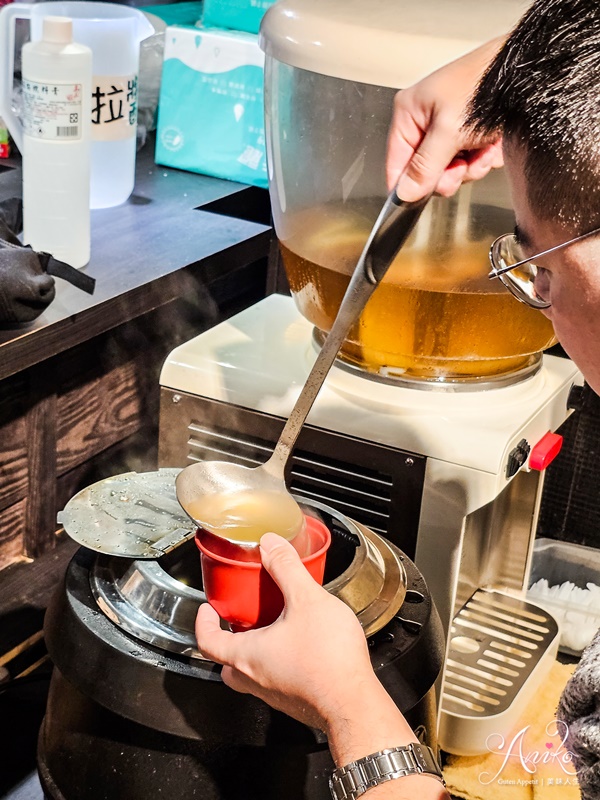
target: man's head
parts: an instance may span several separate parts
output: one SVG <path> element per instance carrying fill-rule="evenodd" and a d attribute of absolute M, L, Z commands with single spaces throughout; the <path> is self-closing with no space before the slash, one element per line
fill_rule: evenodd
<path fill-rule="evenodd" d="M 506 168 L 511 187 L 519 237 L 526 255 L 532 255 L 600 226 L 600 4 L 593 0 L 536 0 L 506 41 L 480 82 L 468 109 L 467 124 L 480 134 L 502 133 Z M 600 234 L 536 261 L 541 268 L 538 279 L 551 306 L 545 313 L 551 318 L 558 338 L 596 392 L 600 393 Z"/>
<path fill-rule="evenodd" d="M 536 0 L 514 30 L 482 79 L 472 99 L 466 124 L 483 134 L 502 133 L 506 146 L 523 147 L 526 155 L 524 164 L 530 206 L 542 218 L 550 219 L 576 234 L 600 226 L 600 4 L 593 0 Z"/>

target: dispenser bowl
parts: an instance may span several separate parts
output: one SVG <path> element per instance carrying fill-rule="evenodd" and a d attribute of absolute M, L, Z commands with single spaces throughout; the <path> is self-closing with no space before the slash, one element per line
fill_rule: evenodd
<path fill-rule="evenodd" d="M 404 87 L 402 79 L 415 79 L 438 66 L 443 51 L 450 61 L 465 44 L 442 32 L 444 20 L 435 21 L 441 42 L 430 42 L 430 59 L 422 55 L 432 31 L 422 25 L 425 15 L 402 4 L 358 4 L 345 12 L 336 0 L 280 1 L 267 13 L 261 29 L 261 45 L 266 53 L 265 92 L 267 144 L 270 166 L 270 189 L 275 227 L 290 288 L 298 309 L 323 335 L 330 330 L 351 274 L 387 194 L 385 168 L 386 146 L 396 90 Z M 498 172 L 475 184 L 465 185 L 453 199 L 434 197 L 411 236 L 345 341 L 339 356 L 348 363 L 373 373 L 418 380 L 459 382 L 534 369 L 540 352 L 555 342 L 551 323 L 538 311 L 517 302 L 499 281 L 489 281 L 488 250 L 493 239 L 515 227 L 504 176 Z M 361 42 L 360 55 L 348 56 L 347 37 L 334 37 L 335 23 L 353 31 Z M 395 70 L 383 68 L 382 49 L 393 48 Z M 486 23 L 474 13 L 473 25 Z"/>

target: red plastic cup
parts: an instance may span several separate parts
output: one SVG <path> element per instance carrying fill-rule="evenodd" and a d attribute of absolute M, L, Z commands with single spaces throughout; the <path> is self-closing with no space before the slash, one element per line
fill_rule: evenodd
<path fill-rule="evenodd" d="M 198 529 L 195 540 L 199 549 L 204 589 L 208 600 L 222 618 L 229 623 L 233 632 L 263 627 L 270 624 L 278 618 L 284 606 L 284 598 L 279 588 L 260 562 L 236 559 L 223 555 L 223 544 L 214 540 L 219 538 Z M 325 524 L 313 517 L 305 515 L 306 527 L 310 544 L 309 555 L 301 559 L 309 573 L 320 585 L 323 581 L 326 555 L 331 542 L 331 534 Z"/>

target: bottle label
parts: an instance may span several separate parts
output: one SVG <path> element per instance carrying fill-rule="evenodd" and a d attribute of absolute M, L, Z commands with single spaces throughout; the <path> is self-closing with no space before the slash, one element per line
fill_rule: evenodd
<path fill-rule="evenodd" d="M 126 139 L 135 136 L 137 120 L 137 107 L 138 83 L 137 75 L 127 76 L 94 76 L 92 87 L 92 140 L 111 141 Z"/>
<path fill-rule="evenodd" d="M 23 112 L 22 121 L 25 133 L 34 138 L 54 140 L 77 140 L 81 138 L 82 94 L 82 84 L 64 83 L 46 83 L 38 81 L 32 81 L 24 77 L 22 81 Z"/>

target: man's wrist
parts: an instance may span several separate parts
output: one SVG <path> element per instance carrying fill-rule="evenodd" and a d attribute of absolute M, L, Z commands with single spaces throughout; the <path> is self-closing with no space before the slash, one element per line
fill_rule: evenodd
<path fill-rule="evenodd" d="M 417 738 L 401 713 L 378 680 L 373 675 L 373 681 L 366 682 L 354 694 L 352 700 L 333 717 L 326 730 L 330 750 L 337 767 L 344 766 L 349 763 L 389 747 L 397 747 L 419 742 Z"/>

